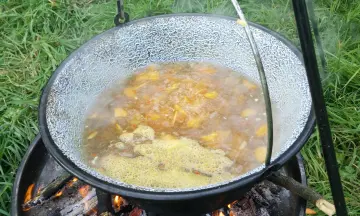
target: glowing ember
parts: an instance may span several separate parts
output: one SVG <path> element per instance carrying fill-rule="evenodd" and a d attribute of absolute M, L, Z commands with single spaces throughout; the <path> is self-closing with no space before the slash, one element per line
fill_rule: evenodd
<path fill-rule="evenodd" d="M 43 185 L 41 185 L 37 190 L 36 195 L 38 195 L 43 188 Z"/>
<path fill-rule="evenodd" d="M 225 216 L 223 212 L 221 212 L 220 211 L 219 216 Z"/>
<path fill-rule="evenodd" d="M 60 197 L 63 193 L 63 191 L 62 190 L 58 191 L 55 195 L 55 197 Z"/>
<path fill-rule="evenodd" d="M 142 209 L 140 209 L 136 207 L 137 208 L 135 208 L 130 212 L 129 216 L 141 216 L 142 214 Z"/>
<path fill-rule="evenodd" d="M 26 203 L 31 200 L 32 196 L 32 193 L 34 188 L 34 184 L 31 184 L 27 189 L 26 194 L 25 192 L 24 203 Z M 28 209 L 23 209 L 23 211 L 27 211 L 31 208 L 26 208 Z"/>
<path fill-rule="evenodd" d="M 231 204 L 229 204 L 226 206 L 230 209 L 231 208 Z"/>
<path fill-rule="evenodd" d="M 74 183 L 78 181 L 78 178 L 74 177 L 72 180 L 67 183 L 66 187 L 68 187 L 68 188 L 73 186 Z"/>
<path fill-rule="evenodd" d="M 86 186 L 81 187 L 78 191 L 81 196 L 84 197 L 87 195 L 90 189 L 90 186 L 88 185 L 84 185 Z"/>

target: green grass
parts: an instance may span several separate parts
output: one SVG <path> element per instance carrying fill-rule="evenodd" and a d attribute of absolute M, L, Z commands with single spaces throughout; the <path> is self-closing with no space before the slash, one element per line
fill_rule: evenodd
<path fill-rule="evenodd" d="M 27 147 L 38 131 L 37 116 L 37 109 L 40 91 L 51 74 L 65 57 L 91 37 L 113 26 L 112 20 L 115 13 L 115 0 L 69 0 L 65 1 L 55 0 L 29 0 L 25 1 L 15 0 L 0 0 L 0 197 L 0 214 L 9 215 L 11 190 L 12 184 L 16 170 Z M 316 10 L 328 64 L 328 73 L 325 78 L 325 93 L 339 165 L 350 215 L 360 215 L 360 168 L 360 99 L 358 95 L 360 90 L 360 5 L 356 0 L 316 0 Z M 186 0 L 175 3 L 171 0 L 125 0 L 125 7 L 132 19 L 166 13 L 183 12 L 207 12 L 233 16 L 235 14 L 229 0 Z M 299 46 L 290 0 L 267 1 L 255 0 L 240 1 L 249 20 L 259 23 L 283 34 Z M 302 151 L 306 164 L 309 184 L 326 197 L 331 199 L 331 195 L 320 144 L 316 132 L 311 138 Z"/>

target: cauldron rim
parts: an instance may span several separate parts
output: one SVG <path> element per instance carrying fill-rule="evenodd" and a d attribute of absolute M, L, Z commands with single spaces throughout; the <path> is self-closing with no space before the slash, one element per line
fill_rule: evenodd
<path fill-rule="evenodd" d="M 176 201 L 196 199 L 206 196 L 214 196 L 241 188 L 247 187 L 251 188 L 254 184 L 268 176 L 271 172 L 276 171 L 282 167 L 286 162 L 298 152 L 306 142 L 312 133 L 315 123 L 315 118 L 312 108 L 309 114 L 308 118 L 303 130 L 293 144 L 267 167 L 257 172 L 240 179 L 220 186 L 216 186 L 202 189 L 187 191 L 165 192 L 138 190 L 114 184 L 100 179 L 92 175 L 78 167 L 68 158 L 64 154 L 58 147 L 53 140 L 50 134 L 47 123 L 46 114 L 46 107 L 47 101 L 51 87 L 61 70 L 67 63 L 71 59 L 81 50 L 83 46 L 81 46 L 71 53 L 57 68 L 51 76 L 42 91 L 40 99 L 39 112 L 39 128 L 41 136 L 47 149 L 57 162 L 66 170 L 91 185 L 114 194 L 118 194 L 127 197 L 137 199 L 163 201 Z M 178 13 L 176 14 L 170 14 L 154 16 L 134 20 L 119 26 L 117 26 L 95 36 L 88 41 L 86 43 L 97 39 L 111 31 L 115 31 L 123 27 L 157 18 L 180 16 L 207 16 L 231 20 L 237 20 L 233 17 L 219 15 L 198 13 Z M 249 25 L 253 26 L 273 36 L 289 48 L 299 59 L 303 64 L 303 59 L 300 50 L 283 36 L 265 27 L 255 23 L 249 22 Z"/>

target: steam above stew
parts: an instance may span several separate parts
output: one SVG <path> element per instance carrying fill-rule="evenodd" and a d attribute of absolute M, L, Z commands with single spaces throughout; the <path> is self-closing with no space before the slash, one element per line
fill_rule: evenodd
<path fill-rule="evenodd" d="M 104 91 L 96 100 L 86 119 L 83 140 L 83 153 L 90 166 L 107 176 L 129 184 L 141 186 L 161 188 L 185 188 L 201 186 L 229 180 L 261 165 L 264 161 L 266 153 L 266 135 L 267 131 L 265 107 L 262 92 L 259 86 L 230 69 L 208 63 L 186 62 L 154 64 L 136 71 L 128 80 L 120 82 Z"/>

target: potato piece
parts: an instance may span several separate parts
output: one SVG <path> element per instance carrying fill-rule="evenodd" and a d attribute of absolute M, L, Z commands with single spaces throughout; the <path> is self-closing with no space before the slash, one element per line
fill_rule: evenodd
<path fill-rule="evenodd" d="M 124 143 L 120 142 L 118 142 L 114 144 L 115 147 L 120 150 L 123 150 L 127 148 Z"/>
<path fill-rule="evenodd" d="M 136 90 L 134 88 L 128 87 L 130 88 L 125 88 L 123 94 L 124 92 L 124 95 L 130 98 L 132 98 L 136 97 Z"/>
<path fill-rule="evenodd" d="M 217 132 L 213 132 L 209 134 L 201 137 L 201 140 L 205 142 L 216 142 L 216 141 L 218 137 L 218 133 Z"/>
<path fill-rule="evenodd" d="M 140 125 L 134 130 L 133 135 L 134 133 L 134 139 L 136 139 L 136 141 L 143 141 L 150 140 L 154 140 L 155 136 L 155 132 L 151 127 L 142 125 Z"/>
<path fill-rule="evenodd" d="M 241 150 L 245 148 L 248 144 L 246 141 L 244 141 L 240 144 L 239 149 Z"/>
<path fill-rule="evenodd" d="M 264 124 L 262 125 L 257 129 L 256 134 L 257 137 L 264 137 L 267 133 L 267 124 Z"/>
<path fill-rule="evenodd" d="M 212 92 L 208 92 L 204 94 L 204 98 L 205 97 L 209 99 L 215 99 L 218 95 L 219 94 L 215 91 L 210 91 Z"/>
<path fill-rule="evenodd" d="M 250 90 L 255 90 L 257 87 L 255 84 L 249 81 L 244 79 L 242 82 L 244 86 L 245 86 Z"/>
<path fill-rule="evenodd" d="M 254 109 L 250 109 L 248 108 L 244 110 L 241 112 L 241 117 L 248 117 L 256 115 L 256 111 Z"/>
<path fill-rule="evenodd" d="M 265 160 L 267 151 L 266 147 L 257 147 L 254 152 L 255 156 L 255 158 L 258 162 L 263 163 Z"/>
<path fill-rule="evenodd" d="M 147 115 L 147 119 L 150 120 L 155 121 L 161 118 L 161 116 L 155 113 L 152 113 Z"/>
<path fill-rule="evenodd" d="M 134 134 L 132 133 L 124 133 L 120 135 L 119 138 L 123 143 L 128 143 L 128 144 L 133 142 L 134 140 Z"/>
<path fill-rule="evenodd" d="M 117 117 L 126 117 L 127 115 L 127 111 L 121 108 L 115 108 L 114 111 L 114 116 Z"/>

